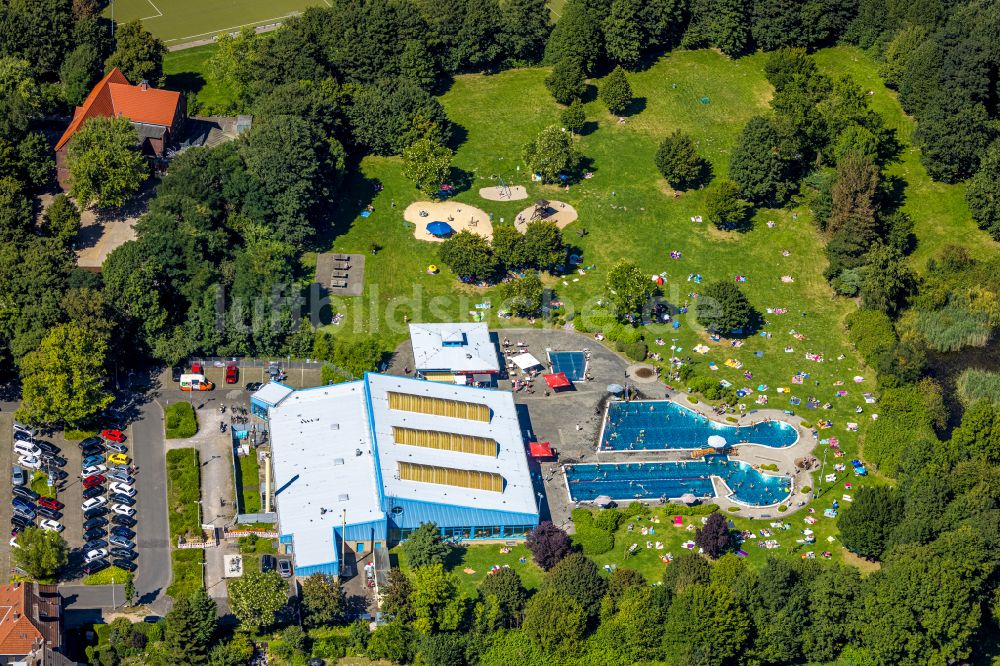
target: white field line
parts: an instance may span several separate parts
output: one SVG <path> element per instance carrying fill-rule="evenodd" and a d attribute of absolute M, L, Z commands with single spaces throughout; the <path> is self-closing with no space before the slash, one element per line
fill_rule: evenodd
<path fill-rule="evenodd" d="M 142 18 L 139 20 L 143 21 L 161 17 L 163 16 L 163 12 L 150 0 L 146 0 L 158 14 Z"/>
<path fill-rule="evenodd" d="M 253 27 L 278 22 L 283 19 L 298 15 L 301 12 L 292 12 L 285 15 L 239 25 L 225 28 L 221 28 L 206 32 L 172 39 L 162 40 L 167 44 L 174 42 L 182 42 L 186 40 L 191 40 L 239 30 L 245 27 Z"/>

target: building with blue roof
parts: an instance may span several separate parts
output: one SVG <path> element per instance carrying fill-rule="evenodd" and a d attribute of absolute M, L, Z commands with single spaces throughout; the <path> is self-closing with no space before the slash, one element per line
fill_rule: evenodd
<path fill-rule="evenodd" d="M 297 576 L 320 572 L 339 576 L 345 561 L 355 561 L 408 537 L 421 523 L 434 522 L 445 538 L 460 540 L 519 540 L 538 523 L 539 513 L 520 424 L 511 393 L 370 373 L 359 381 L 292 391 L 268 407 L 276 504 L 281 541 L 294 553 Z"/>

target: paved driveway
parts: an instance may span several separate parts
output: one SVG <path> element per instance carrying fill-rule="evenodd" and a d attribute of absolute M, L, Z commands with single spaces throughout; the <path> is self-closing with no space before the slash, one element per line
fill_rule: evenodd
<path fill-rule="evenodd" d="M 154 400 L 140 407 L 139 419 L 132 424 L 131 431 L 133 457 L 138 470 L 136 480 L 138 496 L 137 509 L 137 540 L 140 556 L 135 583 L 140 603 L 152 604 L 159 599 L 165 598 L 165 592 L 171 581 L 171 566 L 167 506 L 167 495 L 163 411 Z"/>

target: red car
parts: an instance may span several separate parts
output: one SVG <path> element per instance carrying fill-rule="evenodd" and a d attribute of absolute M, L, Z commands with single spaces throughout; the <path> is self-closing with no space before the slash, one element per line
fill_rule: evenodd
<path fill-rule="evenodd" d="M 58 501 L 53 498 L 46 497 L 42 497 L 36 502 L 41 506 L 46 507 L 53 510 L 60 511 L 64 508 L 64 504 Z"/>
<path fill-rule="evenodd" d="M 191 366 L 191 374 L 203 374 L 203 365 L 199 362 L 193 362 Z"/>
<path fill-rule="evenodd" d="M 107 429 L 101 431 L 101 435 L 104 439 L 114 441 L 120 443 L 124 441 L 126 437 L 122 431 L 115 429 Z"/>
<path fill-rule="evenodd" d="M 236 384 L 238 381 L 238 373 L 239 375 L 238 367 L 234 364 L 230 364 L 226 366 L 225 377 L 225 382 L 228 384 Z"/>
<path fill-rule="evenodd" d="M 89 488 L 94 487 L 101 485 L 106 482 L 106 477 L 101 474 L 84 478 L 82 483 L 85 488 Z"/>

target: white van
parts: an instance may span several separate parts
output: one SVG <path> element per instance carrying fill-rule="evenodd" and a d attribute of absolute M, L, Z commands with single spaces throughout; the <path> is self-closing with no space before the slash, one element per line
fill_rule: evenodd
<path fill-rule="evenodd" d="M 14 444 L 14 452 L 22 456 L 33 456 L 38 457 L 41 453 L 41 449 L 33 443 L 24 441 L 16 441 Z"/>
<path fill-rule="evenodd" d="M 30 426 L 22 424 L 14 420 L 13 425 L 14 430 L 25 434 L 30 437 L 34 437 L 36 433 L 35 429 Z"/>

